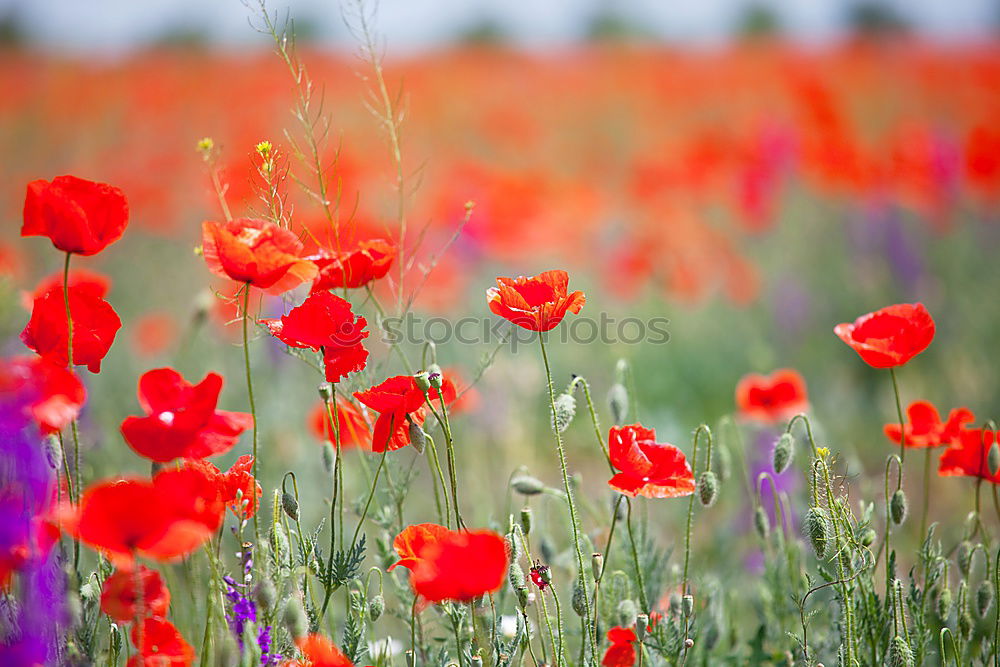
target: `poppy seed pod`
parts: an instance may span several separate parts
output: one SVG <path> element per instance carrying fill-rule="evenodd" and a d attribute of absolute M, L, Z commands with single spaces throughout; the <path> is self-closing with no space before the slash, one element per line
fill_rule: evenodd
<path fill-rule="evenodd" d="M 289 518 L 297 521 L 299 517 L 299 506 L 297 501 L 294 496 L 286 492 L 283 492 L 281 498 L 282 509 Z"/>
<path fill-rule="evenodd" d="M 772 454 L 772 466 L 775 473 L 780 474 L 784 472 L 791 464 L 794 452 L 794 440 L 792 435 L 786 432 L 782 434 L 775 444 Z"/>
<path fill-rule="evenodd" d="M 908 514 L 908 505 L 906 495 L 902 488 L 898 488 L 892 496 L 890 503 L 890 515 L 893 522 L 898 525 L 904 522 Z"/>
<path fill-rule="evenodd" d="M 755 510 L 754 515 L 754 526 L 757 533 L 761 539 L 765 540 L 768 538 L 770 527 L 769 519 L 766 512 L 763 507 L 758 505 Z"/>
<path fill-rule="evenodd" d="M 532 525 L 532 511 L 530 507 L 523 507 L 520 512 L 521 526 L 524 534 L 526 535 L 530 534 Z"/>
<path fill-rule="evenodd" d="M 988 464 L 991 474 L 995 476 L 1000 472 L 1000 444 L 994 442 L 989 449 L 988 458 Z"/>
<path fill-rule="evenodd" d="M 536 478 L 526 475 L 518 475 L 511 480 L 511 487 L 518 493 L 525 496 L 533 496 L 542 493 L 546 487 L 541 481 Z"/>
<path fill-rule="evenodd" d="M 615 383 L 610 388 L 608 394 L 608 403 L 613 422 L 617 425 L 623 424 L 626 420 L 629 408 L 629 402 L 627 390 L 621 383 Z"/>
<path fill-rule="evenodd" d="M 897 635 L 893 639 L 890 645 L 888 665 L 891 667 L 913 667 L 914 663 L 914 658 L 911 650 L 909 646 L 903 638 Z"/>
<path fill-rule="evenodd" d="M 428 379 L 431 387 L 435 389 L 439 389 L 442 387 L 444 378 L 442 370 L 440 366 L 436 364 L 430 364 L 427 368 Z"/>
<path fill-rule="evenodd" d="M 805 516 L 804 525 L 805 531 L 811 543 L 817 558 L 821 559 L 825 558 L 828 547 L 833 540 L 833 533 L 829 518 L 825 509 L 821 507 L 817 506 L 809 509 Z"/>
<path fill-rule="evenodd" d="M 634 601 L 630 599 L 624 599 L 619 604 L 617 608 L 618 621 L 620 626 L 625 627 L 632 627 L 636 622 L 638 613 L 638 609 Z"/>
<path fill-rule="evenodd" d="M 681 597 L 681 608 L 682 612 L 685 617 L 690 617 L 693 613 L 694 608 L 694 604 L 693 595 L 687 594 Z"/>
<path fill-rule="evenodd" d="M 283 622 L 291 636 L 295 639 L 303 637 L 307 634 L 308 628 L 308 620 L 303 609 L 302 605 L 297 598 L 293 597 L 286 602 L 282 617 Z"/>
<path fill-rule="evenodd" d="M 420 391 L 425 392 L 429 391 L 431 389 L 430 376 L 426 371 L 420 371 L 414 375 L 414 380 L 417 387 Z"/>
<path fill-rule="evenodd" d="M 994 597 L 994 590 L 992 582 L 988 580 L 984 580 L 980 585 L 976 592 L 976 609 L 980 618 L 985 619 L 993 603 Z"/>
<path fill-rule="evenodd" d="M 637 614 L 635 628 L 637 639 L 641 642 L 644 638 L 649 626 L 649 617 L 646 613 Z"/>
<path fill-rule="evenodd" d="M 370 620 L 373 622 L 377 621 L 383 613 L 385 608 L 385 602 L 384 598 L 381 594 L 377 594 L 369 601 L 368 608 L 368 612 Z"/>
<path fill-rule="evenodd" d="M 703 507 L 710 507 L 715 503 L 718 493 L 718 480 L 714 472 L 708 470 L 703 472 L 699 479 L 698 486 L 699 499 Z"/>
<path fill-rule="evenodd" d="M 574 418 L 576 413 L 576 400 L 574 396 L 568 393 L 563 393 L 555 398 L 553 414 L 553 426 L 556 431 L 561 433 L 566 430 Z"/>
<path fill-rule="evenodd" d="M 426 445 L 426 434 L 420 425 L 415 421 L 410 421 L 409 426 L 409 435 L 411 444 L 418 453 L 422 454 Z"/>
<path fill-rule="evenodd" d="M 592 553 L 591 565 L 592 573 L 595 583 L 600 581 L 604 565 L 604 559 L 601 553 Z"/>

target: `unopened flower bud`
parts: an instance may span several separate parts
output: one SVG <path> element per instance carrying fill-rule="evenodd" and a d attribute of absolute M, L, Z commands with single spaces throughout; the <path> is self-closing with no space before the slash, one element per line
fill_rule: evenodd
<path fill-rule="evenodd" d="M 897 635 L 893 639 L 890 645 L 888 665 L 891 667 L 913 667 L 914 663 L 914 658 L 911 650 L 909 646 L 903 638 Z"/>
<path fill-rule="evenodd" d="M 973 550 L 972 544 L 969 541 L 965 540 L 959 544 L 957 551 L 957 561 L 960 571 L 966 577 L 970 576 L 969 575 Z"/>
<path fill-rule="evenodd" d="M 518 475 L 511 480 L 511 485 L 514 490 L 521 495 L 528 496 L 538 495 L 544 491 L 545 486 L 539 479 L 526 475 Z"/>
<path fill-rule="evenodd" d="M 693 595 L 687 594 L 682 596 L 681 601 L 681 608 L 682 612 L 685 617 L 689 617 L 693 614 L 694 608 L 694 604 Z"/>
<path fill-rule="evenodd" d="M 637 638 L 640 642 L 644 639 L 649 625 L 649 616 L 645 613 L 639 613 L 636 618 L 636 625 L 635 629 Z"/>
<path fill-rule="evenodd" d="M 572 599 L 572 607 L 575 613 L 582 618 L 586 616 L 587 606 L 586 593 L 583 586 L 579 583 L 576 583 L 573 590 Z"/>
<path fill-rule="evenodd" d="M 323 382 L 318 385 L 317 389 L 320 397 L 324 402 L 328 402 L 332 400 L 334 396 L 334 392 L 333 385 L 328 382 Z"/>
<path fill-rule="evenodd" d="M 555 398 L 553 416 L 553 427 L 558 432 L 562 432 L 566 430 L 575 416 L 576 410 L 576 398 L 571 394 L 567 393 L 563 393 Z"/>
<path fill-rule="evenodd" d="M 425 448 L 426 442 L 426 433 L 416 421 L 410 421 L 409 426 L 409 435 L 411 444 L 417 452 L 422 454 Z"/>
<path fill-rule="evenodd" d="M 436 364 L 432 364 L 427 367 L 428 379 L 431 387 L 435 389 L 440 389 L 443 385 L 443 381 L 444 379 L 442 370 L 440 366 Z"/>
<path fill-rule="evenodd" d="M 791 464 L 794 452 L 794 441 L 793 436 L 787 432 L 782 434 L 775 444 L 772 454 L 772 466 L 775 473 L 780 474 L 784 472 Z"/>
<path fill-rule="evenodd" d="M 1000 472 L 1000 444 L 994 442 L 989 449 L 988 458 L 988 464 L 991 474 L 995 476 Z"/>
<path fill-rule="evenodd" d="M 994 590 L 992 582 L 988 580 L 984 580 L 980 585 L 976 592 L 976 609 L 980 618 L 985 619 L 993 603 L 994 597 Z"/>
<path fill-rule="evenodd" d="M 874 542 L 877 536 L 875 531 L 871 528 L 867 528 L 862 534 L 860 538 L 861 544 L 866 547 L 871 546 Z"/>
<path fill-rule="evenodd" d="M 714 466 L 719 478 L 720 482 L 725 482 L 730 478 L 732 469 L 732 457 L 729 448 L 719 443 L 716 447 L 715 466 Z"/>
<path fill-rule="evenodd" d="M 360 613 L 364 606 L 364 598 L 360 591 L 356 590 L 351 590 L 349 596 L 349 601 L 352 612 Z"/>
<path fill-rule="evenodd" d="M 431 388 L 430 375 L 425 371 L 420 371 L 414 375 L 414 380 L 417 387 L 420 391 L 425 392 L 429 391 Z"/>
<path fill-rule="evenodd" d="M 758 505 L 755 510 L 754 515 L 754 526 L 757 533 L 762 540 L 766 540 L 768 538 L 770 527 L 769 519 L 766 512 L 762 506 Z"/>
<path fill-rule="evenodd" d="M 515 562 L 511 562 L 508 572 L 508 581 L 515 590 L 519 588 L 526 587 L 526 576 L 521 566 Z"/>
<path fill-rule="evenodd" d="M 383 613 L 385 608 L 385 602 L 384 598 L 381 594 L 377 594 L 369 601 L 368 608 L 368 612 L 370 620 L 373 622 L 377 621 Z"/>
<path fill-rule="evenodd" d="M 892 496 L 890 503 L 890 515 L 893 522 L 898 525 L 904 522 L 908 513 L 908 505 L 906 495 L 902 488 L 898 488 Z"/>
<path fill-rule="evenodd" d="M 613 422 L 617 425 L 623 424 L 626 420 L 629 408 L 629 401 L 627 391 L 623 384 L 615 382 L 610 388 L 608 394 L 608 402 Z"/>
<path fill-rule="evenodd" d="M 526 586 L 523 585 L 515 588 L 515 592 L 518 600 L 519 605 L 523 611 L 527 606 L 529 602 L 529 592 Z M 522 571 L 521 575 L 524 576 Z"/>
<path fill-rule="evenodd" d="M 520 514 L 520 518 L 522 530 L 525 535 L 530 535 L 532 524 L 532 512 L 531 508 L 526 506 L 521 509 Z"/>
<path fill-rule="evenodd" d="M 602 553 L 592 553 L 591 564 L 592 574 L 595 582 L 599 582 L 601 578 L 604 565 L 604 559 Z"/>
<path fill-rule="evenodd" d="M 297 501 L 294 496 L 286 492 L 283 492 L 281 498 L 282 507 L 287 516 L 293 520 L 298 520 L 299 516 L 299 506 Z"/>
<path fill-rule="evenodd" d="M 273 584 L 269 578 L 265 577 L 259 581 L 254 590 L 254 598 L 257 605 L 264 611 L 269 610 L 277 602 L 277 593 Z"/>
<path fill-rule="evenodd" d="M 58 471 L 61 467 L 63 462 L 62 449 L 58 436 L 50 435 L 44 439 L 44 449 L 47 462 L 52 469 Z"/>
<path fill-rule="evenodd" d="M 950 615 L 952 603 L 952 593 L 949 587 L 945 587 L 938 594 L 936 602 L 936 612 L 939 618 L 942 622 L 946 622 Z"/>
<path fill-rule="evenodd" d="M 302 605 L 297 598 L 293 597 L 286 602 L 283 614 L 282 619 L 288 631 L 294 640 L 306 636 L 308 629 L 308 620 L 302 607 Z"/>
<path fill-rule="evenodd" d="M 324 442 L 322 450 L 322 459 L 325 471 L 329 474 L 333 474 L 335 468 L 336 458 L 336 451 L 334 445 L 329 442 Z"/>
<path fill-rule="evenodd" d="M 817 558 L 824 559 L 834 539 L 833 532 L 829 518 L 824 508 L 817 506 L 809 509 L 804 520 L 805 531 L 811 543 Z"/>
<path fill-rule="evenodd" d="M 718 480 L 714 472 L 707 470 L 700 476 L 698 483 L 698 489 L 699 499 L 703 507 L 710 507 L 714 504 L 718 494 Z"/>
<path fill-rule="evenodd" d="M 669 609 L 672 616 L 679 616 L 681 612 L 681 596 L 675 592 L 670 594 L 669 601 Z"/>
<path fill-rule="evenodd" d="M 967 642 L 971 639 L 974 627 L 973 619 L 967 610 L 960 610 L 958 617 L 958 627 L 960 636 Z"/>
<path fill-rule="evenodd" d="M 619 604 L 617 608 L 618 619 L 620 627 L 630 627 L 635 624 L 638 613 L 638 609 L 634 601 L 630 599 L 624 599 Z"/>

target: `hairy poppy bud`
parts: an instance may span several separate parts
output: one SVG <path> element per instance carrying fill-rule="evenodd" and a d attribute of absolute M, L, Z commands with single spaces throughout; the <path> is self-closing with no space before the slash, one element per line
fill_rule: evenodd
<path fill-rule="evenodd" d="M 893 639 L 890 645 L 888 665 L 891 667 L 913 667 L 914 663 L 914 658 L 911 650 L 909 646 L 903 638 L 897 635 Z"/>
<path fill-rule="evenodd" d="M 377 594 L 369 601 L 368 608 L 368 612 L 370 620 L 373 622 L 377 621 L 383 613 L 385 608 L 385 602 L 384 598 L 381 594 Z"/>
<path fill-rule="evenodd" d="M 754 515 L 754 526 L 757 533 L 761 539 L 766 540 L 769 534 L 770 526 L 769 519 L 766 512 L 762 506 L 758 505 L 755 510 Z"/>
<path fill-rule="evenodd" d="M 958 627 L 960 636 L 967 642 L 971 639 L 974 626 L 973 619 L 967 610 L 961 610 L 958 616 Z"/>
<path fill-rule="evenodd" d="M 969 541 L 965 540 L 959 544 L 957 552 L 957 561 L 960 571 L 966 577 L 970 576 L 969 575 L 973 550 L 972 544 Z"/>
<path fill-rule="evenodd" d="M 297 598 L 291 597 L 287 602 L 284 609 L 282 620 L 293 639 L 297 639 L 306 635 L 308 630 L 308 621 L 304 611 L 302 605 Z"/>
<path fill-rule="evenodd" d="M 508 581 L 515 590 L 522 587 L 526 587 L 526 576 L 523 570 L 519 564 L 515 562 L 512 562 L 508 571 Z"/>
<path fill-rule="evenodd" d="M 325 471 L 329 474 L 333 474 L 335 468 L 336 456 L 336 450 L 332 443 L 325 441 L 322 450 L 322 459 Z"/>
<path fill-rule="evenodd" d="M 562 432 L 566 430 L 575 416 L 576 410 L 576 398 L 571 394 L 567 393 L 563 393 L 555 398 L 553 414 L 553 427 L 558 432 Z"/>
<path fill-rule="evenodd" d="M 863 546 L 867 547 L 874 543 L 877 536 L 875 531 L 870 528 L 864 531 L 861 536 L 860 541 Z"/>
<path fill-rule="evenodd" d="M 522 610 L 525 610 L 530 601 L 528 588 L 524 585 L 522 585 L 514 588 L 518 601 L 518 603 Z M 523 572 L 521 572 L 521 576 L 523 577 Z"/>
<path fill-rule="evenodd" d="M 425 392 L 429 391 L 431 388 L 430 375 L 425 371 L 420 371 L 413 376 L 417 387 L 420 391 Z"/>
<path fill-rule="evenodd" d="M 359 590 L 350 590 L 349 599 L 351 610 L 357 614 L 360 613 L 364 606 L 364 601 L 363 596 Z"/>
<path fill-rule="evenodd" d="M 525 496 L 530 496 L 537 495 L 543 492 L 546 487 L 541 481 L 536 478 L 526 475 L 518 475 L 511 480 L 511 487 L 518 493 Z"/>
<path fill-rule="evenodd" d="M 718 475 L 720 482 L 725 482 L 730 478 L 732 469 L 732 457 L 729 448 L 721 444 L 716 445 L 715 470 Z"/>
<path fill-rule="evenodd" d="M 586 616 L 587 606 L 586 593 L 583 586 L 578 581 L 574 586 L 572 597 L 572 607 L 575 613 L 582 618 Z"/>
<path fill-rule="evenodd" d="M 976 607 L 978 614 L 981 619 L 985 619 L 993 603 L 994 597 L 994 590 L 992 582 L 988 580 L 984 580 L 980 585 L 976 592 Z"/>
<path fill-rule="evenodd" d="M 333 400 L 334 394 L 334 390 L 332 384 L 328 382 L 323 382 L 318 385 L 317 390 L 320 397 L 324 402 L 327 402 Z"/>
<path fill-rule="evenodd" d="M 717 497 L 718 491 L 718 480 L 714 472 L 707 470 L 699 477 L 698 486 L 699 499 L 703 507 L 711 507 L 714 503 Z"/>
<path fill-rule="evenodd" d="M 604 559 L 601 553 L 592 553 L 591 565 L 592 573 L 595 583 L 600 581 L 604 565 Z"/>
<path fill-rule="evenodd" d="M 640 642 L 644 639 L 649 625 L 649 616 L 645 613 L 637 614 L 636 621 L 636 625 L 635 629 L 637 637 Z"/>
<path fill-rule="evenodd" d="M 421 425 L 414 421 L 410 421 L 409 426 L 409 435 L 411 444 L 417 452 L 422 454 L 425 448 L 426 442 L 426 434 L 422 428 Z"/>
<path fill-rule="evenodd" d="M 994 442 L 989 449 L 988 458 L 988 463 L 989 469 L 992 475 L 997 475 L 1000 470 L 1000 444 Z"/>
<path fill-rule="evenodd" d="M 908 513 L 908 505 L 905 493 L 902 488 L 898 488 L 892 496 L 890 503 L 890 515 L 893 522 L 898 525 L 904 522 Z"/>
<path fill-rule="evenodd" d="M 792 435 L 786 432 L 782 434 L 775 444 L 772 453 L 772 466 L 775 473 L 780 474 L 784 472 L 789 466 L 792 461 L 794 450 L 794 440 Z"/>
<path fill-rule="evenodd" d="M 530 534 L 532 525 L 532 511 L 530 507 L 523 507 L 520 512 L 521 526 L 524 534 L 526 535 Z"/>
<path fill-rule="evenodd" d="M 946 622 L 950 615 L 952 603 L 952 593 L 950 589 L 945 587 L 938 594 L 936 602 L 936 612 L 939 618 L 942 622 Z"/>
<path fill-rule="evenodd" d="M 57 471 L 61 468 L 63 460 L 61 445 L 58 438 L 54 435 L 49 435 L 44 440 L 44 449 L 47 462 L 52 469 Z"/>
<path fill-rule="evenodd" d="M 690 617 L 693 613 L 694 608 L 694 604 L 693 595 L 687 594 L 682 596 L 681 601 L 681 606 L 682 612 L 685 617 Z"/>
<path fill-rule="evenodd" d="M 277 593 L 273 584 L 269 578 L 265 577 L 259 581 L 254 590 L 254 599 L 258 606 L 264 611 L 268 610 L 277 602 Z"/>
<path fill-rule="evenodd" d="M 805 531 L 811 543 L 817 558 L 821 559 L 825 558 L 828 547 L 833 541 L 833 533 L 829 518 L 825 509 L 818 506 L 809 509 L 805 517 L 804 523 Z"/>
<path fill-rule="evenodd" d="M 608 394 L 608 402 L 613 422 L 617 425 L 623 424 L 626 420 L 629 408 L 629 402 L 627 390 L 621 383 L 614 383 L 610 388 Z"/>
<path fill-rule="evenodd" d="M 432 388 L 439 389 L 443 386 L 443 373 L 441 367 L 435 363 L 428 366 L 427 371 L 429 381 Z"/>
<path fill-rule="evenodd" d="M 272 525 L 271 540 L 271 544 L 275 559 L 280 563 L 286 562 L 289 551 L 289 541 L 283 527 L 279 522 Z"/>
<path fill-rule="evenodd" d="M 630 599 L 624 599 L 618 605 L 617 610 L 619 625 L 623 627 L 630 627 L 635 624 L 638 613 L 638 609 L 634 601 Z"/>
<path fill-rule="evenodd" d="M 294 496 L 286 492 L 283 492 L 281 498 L 282 507 L 287 516 L 293 520 L 298 520 L 299 514 L 299 506 L 297 501 Z"/>

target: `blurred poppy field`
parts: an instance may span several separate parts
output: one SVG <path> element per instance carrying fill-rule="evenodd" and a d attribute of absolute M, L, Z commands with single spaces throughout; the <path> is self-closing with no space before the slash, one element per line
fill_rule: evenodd
<path fill-rule="evenodd" d="M 397 58 L 362 21 L 357 55 L 313 49 L 267 15 L 254 17 L 274 48 L 247 52 L 162 46 L 103 61 L 8 46 L 0 59 L 0 215 L 0 617 L 0 663 L 7 665 L 605 665 L 1000 665 L 1000 526 L 997 351 L 1000 347 L 1000 43 L 944 44 L 909 36 L 860 36 L 816 48 L 775 39 L 747 39 L 701 50 L 640 41 L 600 41 L 540 52 L 493 44 L 464 44 Z"/>

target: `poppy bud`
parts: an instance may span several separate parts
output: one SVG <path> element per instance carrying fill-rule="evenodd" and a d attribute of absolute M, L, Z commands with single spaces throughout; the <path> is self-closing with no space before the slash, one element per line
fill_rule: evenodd
<path fill-rule="evenodd" d="M 514 490 L 521 495 L 528 496 L 538 495 L 544 491 L 546 487 L 541 481 L 536 478 L 526 475 L 518 475 L 511 480 L 511 485 Z"/>
<path fill-rule="evenodd" d="M 587 606 L 586 593 L 583 586 L 578 581 L 574 586 L 572 597 L 572 607 L 575 613 L 582 618 L 586 617 Z"/>
<path fill-rule="evenodd" d="M 718 480 L 714 472 L 707 470 L 700 476 L 698 483 L 698 491 L 700 501 L 703 507 L 711 507 L 714 503 L 717 497 L 718 491 Z"/>
<path fill-rule="evenodd" d="M 636 625 L 635 629 L 637 638 L 640 642 L 644 639 L 649 625 L 649 616 L 645 613 L 639 613 L 636 618 Z"/>
<path fill-rule="evenodd" d="M 426 434 L 422 428 L 421 425 L 414 421 L 410 421 L 409 426 L 409 433 L 410 441 L 416 451 L 422 454 L 425 448 L 426 442 Z"/>
<path fill-rule="evenodd" d="M 994 442 L 990 448 L 988 456 L 988 465 L 992 475 L 996 476 L 1000 470 L 1000 444 Z"/>
<path fill-rule="evenodd" d="M 613 421 L 616 425 L 620 425 L 624 423 L 627 417 L 629 406 L 628 394 L 626 388 L 620 383 L 615 383 L 610 388 L 608 394 L 608 402 Z"/>
<path fill-rule="evenodd" d="M 908 513 L 908 503 L 904 491 L 900 488 L 895 491 L 890 502 L 890 515 L 893 522 L 898 525 L 904 522 Z"/>
<path fill-rule="evenodd" d="M 891 667 L 913 667 L 914 663 L 914 658 L 911 649 L 903 638 L 897 635 L 893 639 L 890 645 L 888 665 Z"/>
<path fill-rule="evenodd" d="M 425 371 L 420 371 L 413 376 L 416 385 L 419 390 L 423 392 L 426 392 L 430 390 L 431 386 L 429 374 Z"/>
<path fill-rule="evenodd" d="M 336 450 L 332 443 L 328 442 L 325 442 L 322 450 L 322 457 L 324 468 L 328 474 L 333 474 L 335 466 L 336 456 Z"/>
<path fill-rule="evenodd" d="M 349 596 L 350 609 L 358 615 L 364 607 L 364 600 L 360 591 L 356 590 L 351 590 Z"/>
<path fill-rule="evenodd" d="M 732 463 L 732 458 L 729 448 L 721 444 L 716 446 L 715 469 L 718 475 L 720 482 L 724 482 L 731 477 Z"/>
<path fill-rule="evenodd" d="M 970 641 L 974 627 L 973 619 L 967 610 L 963 610 L 959 613 L 958 620 L 958 627 L 960 636 L 966 641 Z"/>
<path fill-rule="evenodd" d="M 638 613 L 638 609 L 634 601 L 630 599 L 624 599 L 618 605 L 617 610 L 619 625 L 623 627 L 632 627 L 636 622 Z"/>
<path fill-rule="evenodd" d="M 766 512 L 763 507 L 758 505 L 755 510 L 754 515 L 754 526 L 757 533 L 761 539 L 766 540 L 768 537 L 770 528 L 769 519 Z"/>
<path fill-rule="evenodd" d="M 960 571 L 966 577 L 970 576 L 969 575 L 971 564 L 971 559 L 973 551 L 972 544 L 966 540 L 959 544 L 957 552 L 957 561 Z"/>
<path fill-rule="evenodd" d="M 519 588 L 526 587 L 526 576 L 523 570 L 519 564 L 515 562 L 512 562 L 508 571 L 508 581 L 515 590 Z"/>
<path fill-rule="evenodd" d="M 334 395 L 333 385 L 328 382 L 323 382 L 318 385 L 317 389 L 320 397 L 324 402 L 328 402 L 332 400 Z"/>
<path fill-rule="evenodd" d="M 604 559 L 602 553 L 592 553 L 591 565 L 593 577 L 595 582 L 599 582 L 600 581 L 604 565 Z"/>
<path fill-rule="evenodd" d="M 308 620 L 300 602 L 296 597 L 290 597 L 285 606 L 282 618 L 287 630 L 294 639 L 300 638 L 306 635 L 308 630 Z"/>
<path fill-rule="evenodd" d="M 618 502 L 618 499 L 622 497 L 622 495 L 616 493 L 612 495 L 611 502 L 612 509 L 615 511 L 615 518 L 618 520 L 625 520 L 627 513 L 624 503 Z"/>
<path fill-rule="evenodd" d="M 992 583 L 988 580 L 984 580 L 980 585 L 976 592 L 976 607 L 978 614 L 981 619 L 985 619 L 993 603 L 994 597 L 994 589 Z"/>
<path fill-rule="evenodd" d="M 567 393 L 563 393 L 555 398 L 553 416 L 553 428 L 560 433 L 566 430 L 575 416 L 576 410 L 576 398 L 572 395 Z"/>
<path fill-rule="evenodd" d="M 809 509 L 806 515 L 804 522 L 805 531 L 812 545 L 817 558 L 822 559 L 825 557 L 828 547 L 833 540 L 833 533 L 828 515 L 824 508 L 817 506 Z"/>
<path fill-rule="evenodd" d="M 669 609 L 672 616 L 679 616 L 681 612 L 681 596 L 675 592 L 671 594 L 669 600 Z"/>
<path fill-rule="evenodd" d="M 254 595 L 255 601 L 260 608 L 265 611 L 270 609 L 277 602 L 277 593 L 273 584 L 270 579 L 265 577 L 257 584 L 254 590 Z"/>
<path fill-rule="evenodd" d="M 368 613 L 371 620 L 373 622 L 377 621 L 383 613 L 385 608 L 385 603 L 384 598 L 381 594 L 377 594 L 370 600 L 368 607 Z"/>
<path fill-rule="evenodd" d="M 283 492 L 281 498 L 281 502 L 283 510 L 288 517 L 297 521 L 299 516 L 299 506 L 297 501 L 294 496 L 286 492 Z"/>
<path fill-rule="evenodd" d="M 794 441 L 793 436 L 787 432 L 782 434 L 775 444 L 772 454 L 772 465 L 773 469 L 776 474 L 781 474 L 788 468 L 792 461 L 794 450 Z"/>
<path fill-rule="evenodd" d="M 864 531 L 861 536 L 860 541 L 863 546 L 867 547 L 874 543 L 877 536 L 875 531 L 870 528 Z"/>
<path fill-rule="evenodd" d="M 526 586 L 522 585 L 523 586 L 515 587 L 515 591 L 518 601 L 520 607 L 523 611 L 526 608 L 529 602 L 529 592 Z M 521 574 L 523 578 L 523 571 Z"/>
<path fill-rule="evenodd" d="M 44 449 L 47 462 L 52 469 L 57 471 L 61 468 L 63 460 L 61 445 L 57 436 L 53 435 L 49 435 L 44 440 Z"/>
<path fill-rule="evenodd" d="M 286 561 L 289 553 L 289 543 L 288 538 L 283 528 L 280 523 L 276 523 L 272 526 L 271 539 L 271 544 L 276 562 L 282 563 Z"/>
<path fill-rule="evenodd" d="M 952 591 L 946 587 L 938 593 L 936 604 L 936 612 L 939 618 L 942 622 L 946 622 L 950 615 L 952 603 Z"/>
<path fill-rule="evenodd" d="M 523 507 L 520 512 L 521 526 L 524 534 L 526 535 L 530 534 L 532 525 L 532 511 L 530 507 Z"/>
<path fill-rule="evenodd" d="M 430 364 L 427 369 L 428 377 L 431 387 L 435 389 L 440 389 L 443 384 L 443 373 L 441 367 L 436 364 Z"/>
<path fill-rule="evenodd" d="M 689 617 L 693 614 L 694 606 L 693 608 L 694 603 L 693 596 L 689 594 L 687 594 L 681 597 L 681 608 L 682 612 L 685 617 Z"/>

